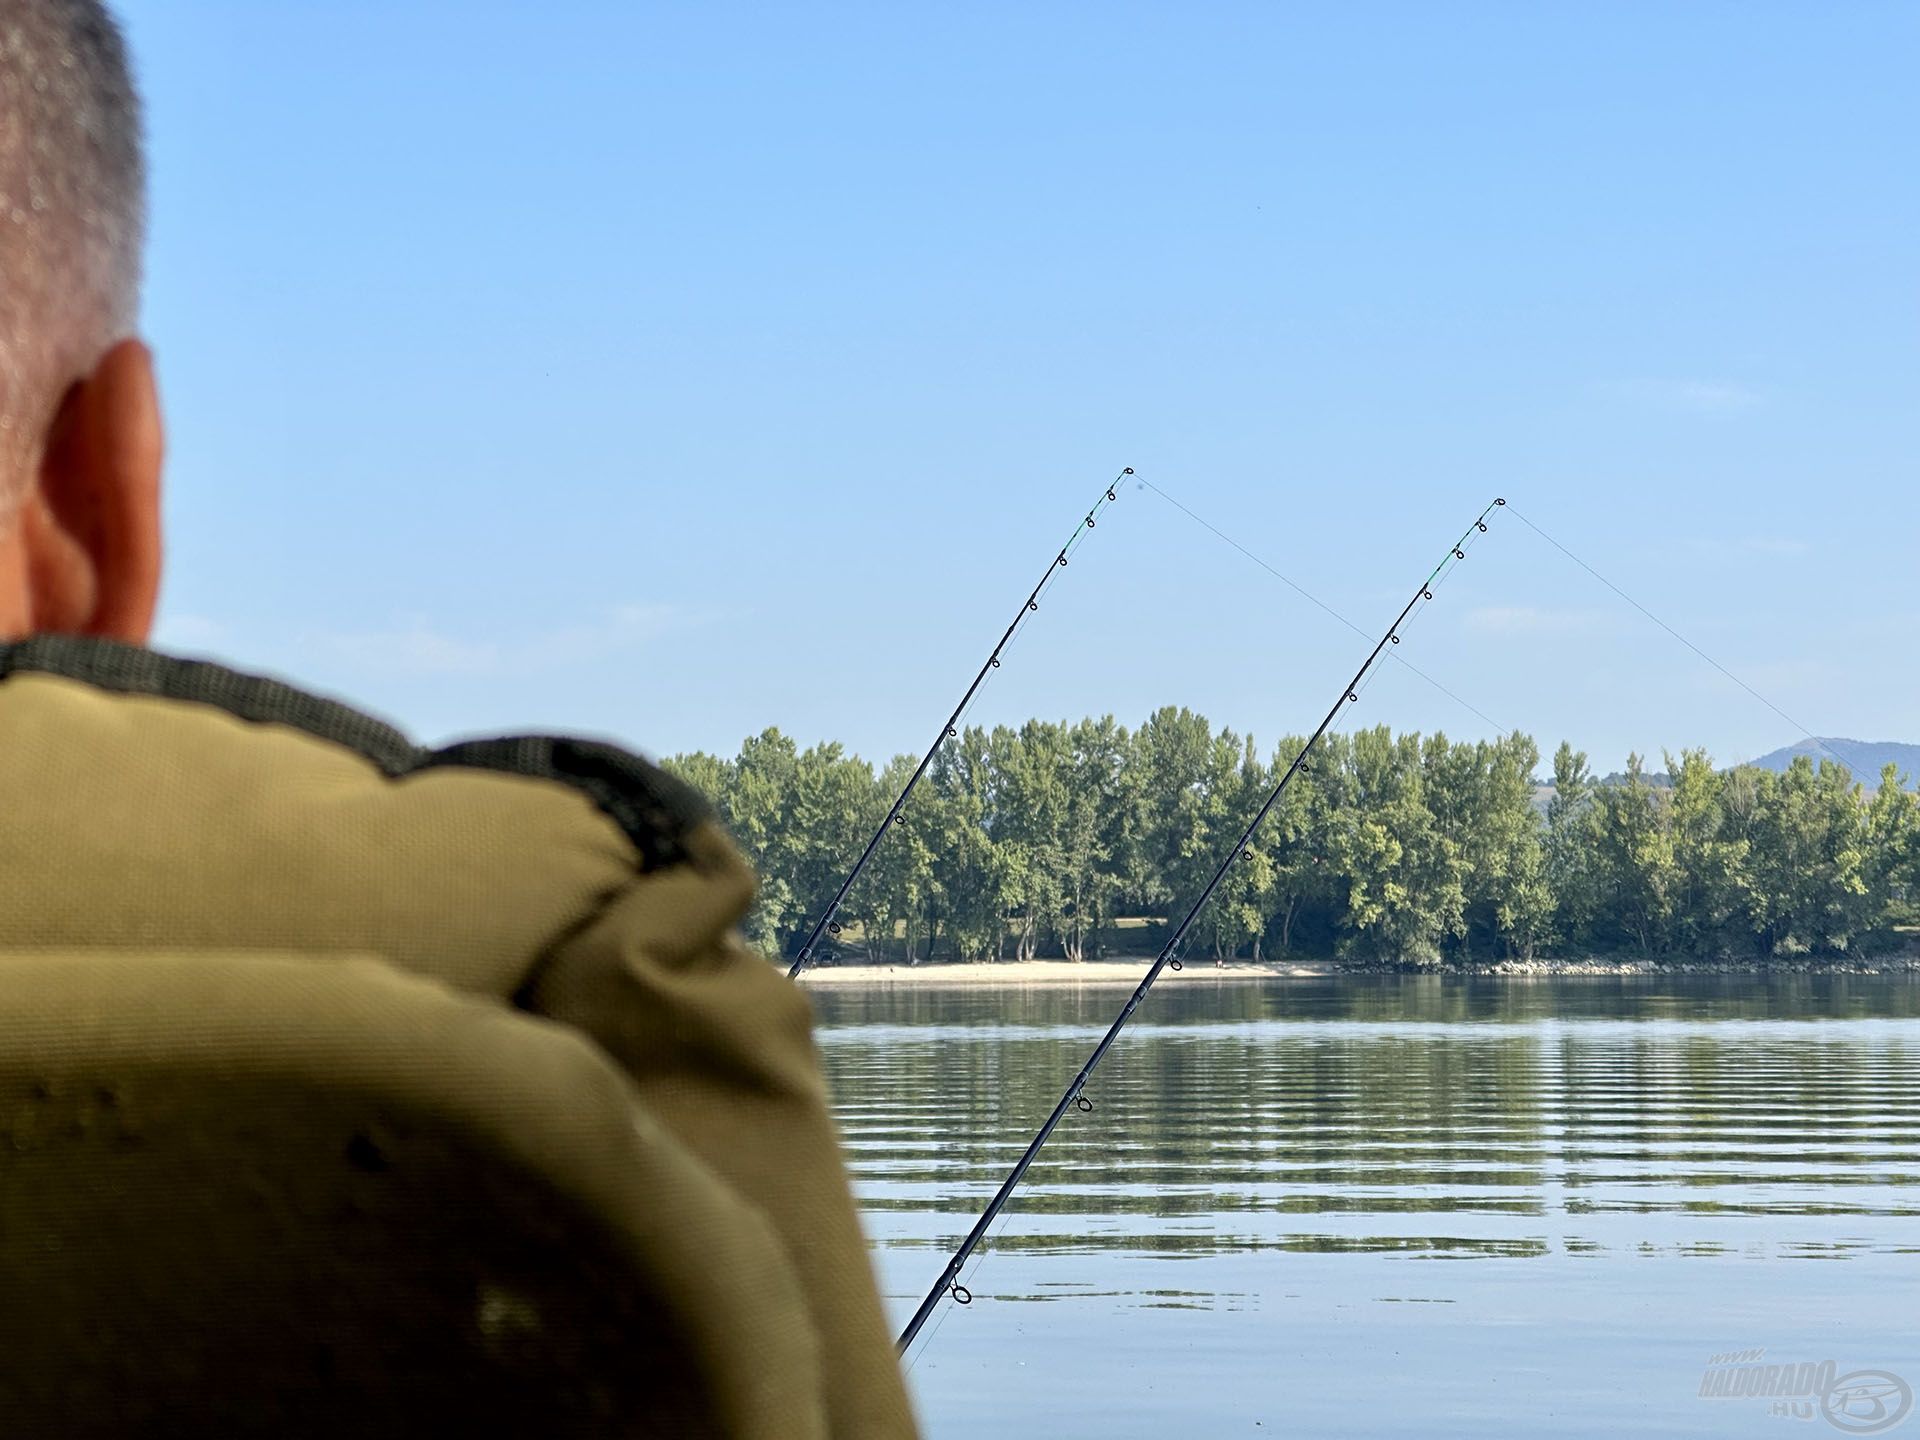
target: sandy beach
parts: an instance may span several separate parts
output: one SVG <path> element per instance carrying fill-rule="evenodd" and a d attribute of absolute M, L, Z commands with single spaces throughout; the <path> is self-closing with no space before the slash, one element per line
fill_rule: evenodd
<path fill-rule="evenodd" d="M 1496 962 L 1415 972 L 1344 968 L 1330 961 L 1251 962 L 1237 959 L 1218 966 L 1209 958 L 1188 958 L 1183 969 L 1163 971 L 1159 985 L 1414 973 L 1453 978 L 1480 977 L 1526 980 L 1687 975 L 1920 974 L 1920 952 L 1893 955 L 1839 960 L 1796 958 L 1767 963 L 1751 960 L 1652 960 L 1610 957 Z M 807 970 L 801 979 L 809 987 L 880 987 L 897 985 L 921 988 L 981 986 L 1131 986 L 1139 982 L 1154 957 L 1146 955 L 1076 962 L 1057 959 L 994 963 L 822 966 Z"/>
<path fill-rule="evenodd" d="M 1138 983 L 1153 959 L 1152 955 L 1076 962 L 1048 959 L 1023 962 L 907 965 L 850 965 L 814 967 L 803 974 L 804 983 L 810 987 L 910 985 L 915 987 L 993 985 L 1112 986 L 1129 987 Z M 1217 967 L 1210 958 L 1185 960 L 1183 970 L 1165 970 L 1157 984 L 1206 983 L 1268 979 L 1278 977 L 1324 977 L 1337 972 L 1330 962 L 1255 963 L 1239 959 Z"/>

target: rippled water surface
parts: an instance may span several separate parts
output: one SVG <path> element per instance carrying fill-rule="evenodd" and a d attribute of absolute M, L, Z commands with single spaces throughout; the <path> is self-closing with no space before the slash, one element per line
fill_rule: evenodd
<path fill-rule="evenodd" d="M 1665 1436 L 1871 1433 L 1769 1411 L 1795 1402 L 1699 1395 L 1715 1354 L 1764 1348 L 1761 1363 L 1835 1360 L 1838 1372 L 1879 1369 L 1920 1387 L 1920 982 L 1886 977 L 1479 980 L 1408 977 L 1167 984 L 1156 990 L 1088 1088 L 1096 1109 L 1065 1120 L 965 1276 L 976 1303 L 942 1305 L 907 1358 L 929 1435 Z M 849 990 L 819 987 L 820 1039 L 895 1328 L 907 1318 L 1126 995 L 1108 986 Z M 1920 1416 L 1882 1433 L 1920 1436 Z"/>

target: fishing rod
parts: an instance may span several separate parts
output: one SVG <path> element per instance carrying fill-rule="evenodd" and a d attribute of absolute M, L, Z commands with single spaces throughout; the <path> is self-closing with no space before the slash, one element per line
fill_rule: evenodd
<path fill-rule="evenodd" d="M 788 979 L 797 979 L 814 957 L 814 949 L 824 932 L 838 936 L 842 929 L 834 917 L 891 826 L 902 822 L 901 810 L 944 742 L 958 735 L 958 722 L 991 671 L 1001 667 L 1001 655 L 1027 616 L 1038 611 L 1040 596 L 1054 578 L 1056 571 L 1067 566 L 1072 552 L 1086 532 L 1094 529 L 1101 510 L 1118 499 L 1117 486 L 1135 471 L 1127 466 L 1105 489 L 1053 559 L 1019 609 L 915 769 L 830 903 L 826 906 L 802 944 L 788 972 Z"/>
<path fill-rule="evenodd" d="M 1488 531 L 1487 516 L 1507 502 L 1498 497 L 1484 510 L 1418 588 L 1302 748 L 1167 941 L 1125 1005 L 1060 1098 L 1055 1107 L 949 1262 L 899 1337 L 896 1347 L 903 1355 L 944 1294 L 951 1293 L 957 1304 L 971 1304 L 972 1294 L 959 1283 L 959 1273 L 1069 1108 L 1091 1113 L 1094 1104 L 1082 1093 L 1092 1074 L 1165 968 L 1181 969 L 1175 953 L 1183 937 L 1235 861 L 1242 856 L 1255 833 L 1345 704 L 1357 703 L 1363 682 L 1389 644 L 1400 644 L 1399 630 L 1418 605 L 1433 599 L 1435 581 L 1452 566 L 1465 559 L 1470 537 Z"/>

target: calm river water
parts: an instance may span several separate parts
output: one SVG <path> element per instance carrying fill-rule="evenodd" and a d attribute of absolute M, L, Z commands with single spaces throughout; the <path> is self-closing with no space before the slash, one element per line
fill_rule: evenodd
<path fill-rule="evenodd" d="M 942 1304 L 907 1360 L 928 1435 L 963 1436 L 1783 1436 L 1864 1433 L 1920 1381 L 1920 981 L 1851 977 L 1510 980 L 1403 977 L 1167 984 L 1157 988 L 1088 1088 L 1096 1110 L 1065 1120 L 966 1276 L 975 1304 Z M 904 988 L 856 992 L 824 986 L 815 991 L 822 1047 L 895 1328 L 904 1322 L 1125 996 L 1113 987 Z M 1747 1350 L 1756 1364 L 1836 1363 L 1833 1373 L 1887 1372 L 1824 1399 L 1701 1395 L 1713 1358 Z M 1877 1433 L 1920 1437 L 1920 1415 Z"/>

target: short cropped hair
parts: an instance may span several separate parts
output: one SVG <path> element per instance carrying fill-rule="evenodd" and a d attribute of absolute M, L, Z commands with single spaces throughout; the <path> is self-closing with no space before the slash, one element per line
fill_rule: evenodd
<path fill-rule="evenodd" d="M 145 223 L 145 179 L 141 111 L 120 29 L 101 0 L 0 0 L 0 527 L 11 520 L 41 460 L 40 446 L 66 390 L 136 324 Z"/>

